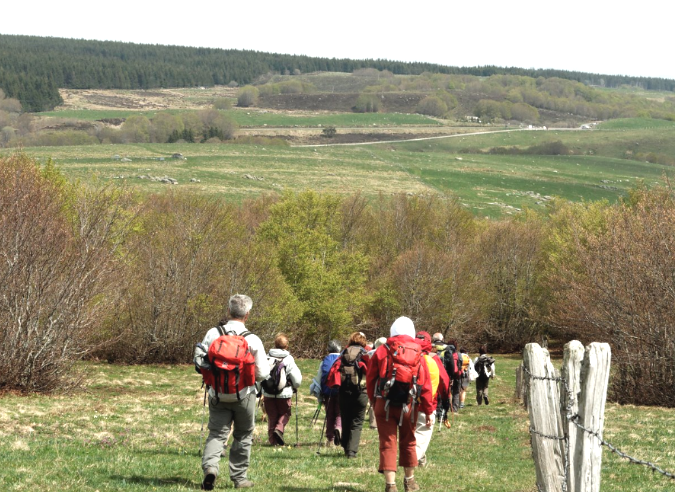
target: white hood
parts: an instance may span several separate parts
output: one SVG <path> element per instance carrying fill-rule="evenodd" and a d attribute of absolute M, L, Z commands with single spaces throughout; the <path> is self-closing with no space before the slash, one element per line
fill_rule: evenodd
<path fill-rule="evenodd" d="M 407 335 L 414 339 L 415 335 L 415 330 L 413 322 L 409 318 L 405 317 L 398 317 L 392 325 L 390 331 L 390 336 L 392 337 L 402 335 Z"/>

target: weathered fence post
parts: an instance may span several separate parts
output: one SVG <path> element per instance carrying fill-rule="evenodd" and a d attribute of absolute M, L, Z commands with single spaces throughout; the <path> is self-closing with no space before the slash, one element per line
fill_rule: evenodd
<path fill-rule="evenodd" d="M 535 464 L 538 490 L 544 492 L 562 492 L 565 475 L 563 455 L 564 457 L 563 426 L 560 409 L 560 398 L 555 371 L 549 357 L 548 352 L 535 343 L 526 345 L 524 352 L 524 363 L 528 376 L 528 409 L 530 418 L 532 451 Z"/>
<path fill-rule="evenodd" d="M 585 350 L 581 342 L 575 340 L 566 344 L 564 348 L 563 364 L 561 370 L 561 377 L 565 382 L 561 396 L 561 408 L 565 431 L 568 437 L 567 450 L 569 460 L 567 464 L 568 469 L 567 480 L 568 485 L 567 492 L 575 492 L 574 482 L 578 467 L 574 460 L 574 453 L 576 442 L 578 428 L 567 417 L 578 414 L 578 398 L 581 383 L 580 376 L 582 364 L 584 358 Z"/>
<path fill-rule="evenodd" d="M 604 416 L 610 369 L 611 357 L 611 350 L 608 343 L 591 343 L 585 350 L 585 355 L 581 368 L 580 378 L 581 382 L 578 403 L 578 423 L 587 430 L 581 429 L 575 426 L 575 444 L 572 455 L 572 463 L 574 467 L 574 492 L 600 492 L 600 475 L 602 459 L 602 446 L 599 438 L 590 433 L 596 433 L 601 439 L 604 428 Z"/>

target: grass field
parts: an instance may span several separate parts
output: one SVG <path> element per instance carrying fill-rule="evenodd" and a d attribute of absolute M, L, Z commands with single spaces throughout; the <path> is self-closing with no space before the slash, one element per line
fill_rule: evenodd
<path fill-rule="evenodd" d="M 617 200 L 640 182 L 652 185 L 673 174 L 674 167 L 627 158 L 627 153 L 648 152 L 675 158 L 675 123 L 636 119 L 609 122 L 592 131 L 501 131 L 483 134 L 465 134 L 439 139 L 369 145 L 309 147 L 266 147 L 262 145 L 202 144 L 148 144 L 29 148 L 24 151 L 44 163 L 50 157 L 68 177 L 86 182 L 91 181 L 122 183 L 145 192 L 162 192 L 168 185 L 139 178 L 143 176 L 168 176 L 179 181 L 178 187 L 238 200 L 268 192 L 311 189 L 340 194 L 348 194 L 360 189 L 366 196 L 404 192 L 417 194 L 454 193 L 475 215 L 497 217 L 526 207 L 543 210 L 550 197 L 557 196 L 574 201 Z M 562 156 L 530 155 L 498 155 L 482 153 L 494 147 L 526 147 L 557 140 L 563 141 L 575 154 Z M 181 152 L 188 160 L 169 159 L 174 152 Z M 130 163 L 112 159 L 114 155 L 129 158 Z"/>
<path fill-rule="evenodd" d="M 0 491 L 181 491 L 198 489 L 202 477 L 200 465 L 202 406 L 203 391 L 192 366 L 118 366 L 85 362 L 78 368 L 87 374 L 87 386 L 71 395 L 21 396 L 6 394 L 0 398 Z M 475 406 L 473 385 L 469 390 L 466 406 L 449 429 L 435 430 L 428 454 L 430 464 L 415 474 L 424 491 L 494 491 L 533 492 L 537 489 L 529 442 L 527 413 L 513 397 L 515 380 L 514 371 L 520 359 L 515 356 L 497 356 L 498 377 L 490 383 L 491 405 Z M 309 396 L 308 387 L 319 361 L 300 361 L 304 379 L 298 402 L 299 446 L 295 445 L 295 414 L 286 429 L 288 448 L 276 449 L 266 445 L 266 425 L 258 420 L 249 475 L 256 483 L 256 489 L 285 492 L 314 491 L 362 491 L 383 490 L 383 479 L 376 473 L 378 451 L 377 430 L 364 429 L 358 459 L 347 461 L 338 450 L 322 448 L 320 456 L 316 454 L 321 427 L 309 425 L 317 401 Z M 672 472 L 675 468 L 675 410 L 607 404 L 605 438 L 633 456 L 651 461 Z M 603 490 L 632 491 L 673 490 L 674 482 L 604 451 L 602 474 Z M 216 485 L 216 490 L 231 488 L 226 471 Z"/>

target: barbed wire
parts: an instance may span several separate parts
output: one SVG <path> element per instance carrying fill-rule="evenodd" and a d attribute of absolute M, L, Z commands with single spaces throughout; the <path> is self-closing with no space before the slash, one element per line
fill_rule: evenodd
<path fill-rule="evenodd" d="M 675 474 L 669 472 L 664 470 L 655 464 L 648 461 L 642 460 L 629 455 L 602 438 L 599 431 L 595 431 L 584 426 L 580 421 L 580 414 L 571 414 L 571 410 L 574 404 L 574 394 L 570 391 L 567 380 L 563 377 L 541 376 L 532 374 L 527 367 L 523 364 L 523 369 L 531 380 L 551 381 L 562 384 L 567 397 L 567 402 L 565 417 L 571 423 L 584 432 L 597 438 L 601 445 L 606 447 L 612 452 L 634 464 L 645 466 L 652 469 L 652 471 L 657 472 L 670 479 L 675 479 Z M 564 441 L 565 446 L 564 467 L 564 479 L 562 485 L 563 492 L 567 492 L 569 477 L 569 468 L 570 464 L 569 453 L 569 436 L 566 432 L 563 436 L 548 435 L 536 430 L 530 425 L 530 433 L 545 438 L 553 440 Z M 536 486 L 540 490 L 539 485 Z"/>

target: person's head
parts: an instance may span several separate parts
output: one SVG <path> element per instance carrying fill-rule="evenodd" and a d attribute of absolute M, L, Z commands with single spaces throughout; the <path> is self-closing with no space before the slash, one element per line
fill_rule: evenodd
<path fill-rule="evenodd" d="M 415 331 L 413 321 L 406 317 L 400 317 L 395 320 L 391 327 L 390 332 L 391 337 L 402 335 L 406 335 L 412 338 L 416 337 L 415 336 Z"/>
<path fill-rule="evenodd" d="M 462 348 L 459 349 L 459 352 L 464 354 L 468 353 L 466 349 L 462 347 Z"/>
<path fill-rule="evenodd" d="M 479 355 L 482 355 L 487 354 L 487 346 L 485 345 L 481 345 L 479 348 Z"/>
<path fill-rule="evenodd" d="M 432 343 L 435 344 L 439 343 L 443 343 L 443 334 L 439 332 L 435 333 L 434 333 L 432 337 Z"/>
<path fill-rule="evenodd" d="M 229 316 L 233 319 L 242 320 L 246 318 L 250 311 L 252 307 L 253 303 L 249 296 L 238 294 L 234 294 L 236 295 L 231 296 L 228 303 L 228 310 Z"/>
<path fill-rule="evenodd" d="M 375 341 L 373 345 L 373 349 L 377 349 L 380 345 L 382 345 L 386 343 L 387 339 L 386 337 L 380 337 Z"/>
<path fill-rule="evenodd" d="M 341 351 L 342 349 L 341 344 L 336 340 L 332 340 L 328 342 L 327 349 L 329 353 L 336 353 Z"/>
<path fill-rule="evenodd" d="M 457 347 L 457 344 L 456 339 L 452 338 L 451 338 L 446 342 L 444 342 L 448 345 L 451 345 L 455 347 Z"/>
<path fill-rule="evenodd" d="M 361 332 L 355 332 L 350 335 L 347 345 L 349 346 L 356 345 L 363 347 L 365 347 L 367 343 L 367 341 L 365 335 Z"/>
<path fill-rule="evenodd" d="M 288 348 L 288 339 L 286 335 L 282 333 L 280 333 L 275 337 L 274 344 L 275 348 L 283 350 L 287 350 Z"/>
<path fill-rule="evenodd" d="M 424 331 L 417 332 L 416 339 L 417 343 L 419 343 L 422 351 L 426 352 L 430 352 L 432 348 L 431 337 L 428 332 Z"/>

